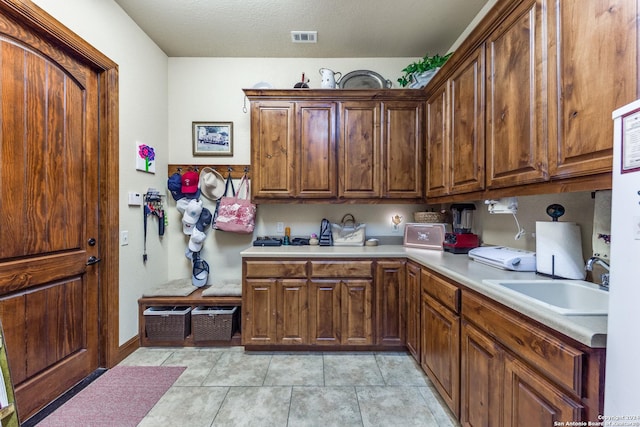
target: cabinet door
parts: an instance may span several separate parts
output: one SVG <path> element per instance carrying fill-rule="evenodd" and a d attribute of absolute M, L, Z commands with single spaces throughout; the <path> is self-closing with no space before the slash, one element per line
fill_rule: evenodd
<path fill-rule="evenodd" d="M 406 345 L 416 361 L 420 362 L 420 298 L 421 289 L 420 282 L 421 267 L 410 262 L 406 266 L 406 305 L 407 309 L 406 324 Z"/>
<path fill-rule="evenodd" d="M 504 389 L 503 385 L 504 371 L 504 352 L 497 343 L 467 322 L 463 321 L 461 329 L 461 404 L 460 421 L 463 426 L 486 427 L 499 427 L 503 426 L 502 414 Z M 521 425 L 544 425 L 527 422 Z"/>
<path fill-rule="evenodd" d="M 450 98 L 450 133 L 451 185 L 450 194 L 457 194 L 475 191 L 484 190 L 485 151 L 484 136 L 484 45 L 479 48 L 457 69 L 449 81 Z"/>
<path fill-rule="evenodd" d="M 283 344 L 308 344 L 309 339 L 308 324 L 309 313 L 308 312 L 308 288 L 306 279 L 284 279 L 278 282 L 277 309 L 277 342 Z"/>
<path fill-rule="evenodd" d="M 295 171 L 297 179 L 297 195 L 302 198 L 331 198 L 337 196 L 337 179 L 335 154 L 336 150 L 336 107 L 334 103 L 296 102 L 296 110 L 296 144 L 299 148 L 295 166 Z"/>
<path fill-rule="evenodd" d="M 523 2 L 488 38 L 486 45 L 487 82 L 486 111 L 487 117 L 486 150 L 487 188 L 497 188 L 511 186 L 547 180 L 547 157 L 545 132 L 546 126 L 546 98 L 544 94 L 543 67 L 546 49 L 543 45 L 542 18 L 543 0 L 529 0 Z"/>
<path fill-rule="evenodd" d="M 281 101 L 261 101 L 251 103 L 251 160 L 252 164 L 251 189 L 253 197 L 280 198 L 289 198 L 295 195 L 295 140 L 294 136 L 295 130 L 294 103 Z"/>
<path fill-rule="evenodd" d="M 346 198 L 377 198 L 381 196 L 381 129 L 380 125 L 381 107 L 379 102 L 354 101 L 340 103 L 340 132 L 338 153 L 339 157 L 338 163 L 340 180 L 339 189 L 339 196 Z"/>
<path fill-rule="evenodd" d="M 401 261 L 378 261 L 376 265 L 375 287 L 376 301 L 376 326 L 377 344 L 382 345 L 389 345 L 400 346 L 405 344 L 405 332 L 406 322 L 405 318 L 406 308 L 405 285 L 405 263 Z"/>
<path fill-rule="evenodd" d="M 373 344 L 373 335 L 372 331 L 373 327 L 372 310 L 372 281 L 364 279 L 350 279 L 342 282 L 341 287 L 341 313 L 342 317 L 341 326 L 341 344 L 346 345 L 369 345 Z"/>
<path fill-rule="evenodd" d="M 421 102 L 388 101 L 383 104 L 384 129 L 383 136 L 383 156 L 382 173 L 384 177 L 383 182 L 383 197 L 399 199 L 406 198 L 423 198 L 423 151 L 422 134 L 424 109 Z"/>
<path fill-rule="evenodd" d="M 550 45 L 556 48 L 549 51 L 549 109 L 550 113 L 549 132 L 549 169 L 551 176 L 560 178 L 611 171 L 613 122 L 611 118 L 612 111 L 636 99 L 638 95 L 638 87 L 636 55 L 638 51 L 637 2 L 622 0 L 580 2 L 576 1 L 555 1 L 548 9 L 548 35 Z"/>
<path fill-rule="evenodd" d="M 242 324 L 242 345 L 271 344 L 277 343 L 276 330 L 276 279 L 245 279 L 242 310 L 243 319 Z"/>
<path fill-rule="evenodd" d="M 310 343 L 320 345 L 338 345 L 341 341 L 341 330 L 340 326 L 342 320 L 340 307 L 341 291 L 341 285 L 339 280 L 332 279 L 330 280 L 310 280 L 309 300 Z"/>
<path fill-rule="evenodd" d="M 421 357 L 421 365 L 438 390 L 445 402 L 457 418 L 460 412 L 459 388 L 460 372 L 460 317 L 443 306 L 423 291 L 421 308 L 422 328 Z"/>
<path fill-rule="evenodd" d="M 448 195 L 451 176 L 449 162 L 449 154 L 448 103 L 448 99 L 447 82 L 436 89 L 426 103 L 426 154 L 427 158 L 426 177 L 426 193 L 427 197 L 435 197 Z"/>
<path fill-rule="evenodd" d="M 505 358 L 505 389 L 504 426 L 509 427 L 517 427 L 525 425 L 549 426 L 565 424 L 570 421 L 583 421 L 584 407 L 557 388 L 545 380 L 517 359 L 507 354 Z"/>

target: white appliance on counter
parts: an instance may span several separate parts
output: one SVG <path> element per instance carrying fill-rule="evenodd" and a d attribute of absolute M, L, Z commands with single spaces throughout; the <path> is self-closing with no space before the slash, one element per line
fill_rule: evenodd
<path fill-rule="evenodd" d="M 610 254 L 612 267 L 610 272 L 609 305 L 607 344 L 605 396 L 605 416 L 640 416 L 640 401 L 638 397 L 638 384 L 640 384 L 640 365 L 636 362 L 640 349 L 637 328 L 640 323 L 640 137 L 640 99 L 613 112 L 614 123 L 612 181 L 611 240 Z"/>
<path fill-rule="evenodd" d="M 529 272 L 536 271 L 536 253 L 528 251 L 501 246 L 482 246 L 470 250 L 467 255 L 475 261 L 495 267 L 507 270 Z"/>

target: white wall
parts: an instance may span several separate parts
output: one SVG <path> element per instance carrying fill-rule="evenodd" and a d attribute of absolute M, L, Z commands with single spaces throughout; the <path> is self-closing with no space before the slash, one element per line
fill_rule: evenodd
<path fill-rule="evenodd" d="M 137 301 L 145 287 L 164 282 L 168 275 L 167 250 L 168 239 L 159 240 L 157 233 L 157 222 L 153 217 L 147 242 L 148 261 L 145 266 L 142 261 L 143 245 L 142 211 L 140 207 L 129 207 L 127 203 L 127 191 L 145 192 L 150 186 L 164 190 L 166 186 L 168 155 L 167 123 L 168 119 L 167 102 L 167 57 L 133 22 L 116 3 L 110 0 L 35 0 L 34 2 L 119 65 L 120 181 L 120 199 L 119 212 L 109 213 L 119 216 L 121 230 L 129 230 L 129 245 L 120 247 L 120 272 L 119 279 L 120 303 L 119 310 L 120 316 L 119 343 L 123 344 L 138 333 L 138 314 Z M 136 141 L 147 143 L 156 149 L 156 175 L 135 170 Z"/>

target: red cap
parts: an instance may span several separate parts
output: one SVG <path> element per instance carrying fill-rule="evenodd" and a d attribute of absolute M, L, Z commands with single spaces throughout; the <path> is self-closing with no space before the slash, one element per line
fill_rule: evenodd
<path fill-rule="evenodd" d="M 199 174 L 194 171 L 186 171 L 182 176 L 182 180 L 181 193 L 196 193 L 198 190 Z"/>

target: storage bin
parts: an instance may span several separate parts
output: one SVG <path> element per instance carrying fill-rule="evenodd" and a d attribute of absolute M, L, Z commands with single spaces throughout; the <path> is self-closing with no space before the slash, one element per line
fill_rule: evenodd
<path fill-rule="evenodd" d="M 199 306 L 192 311 L 192 330 L 194 342 L 219 340 L 230 341 L 237 326 L 237 318 L 236 314 L 238 307 Z"/>
<path fill-rule="evenodd" d="M 157 306 L 147 308 L 143 313 L 145 317 L 145 328 L 147 336 L 149 340 L 164 341 L 182 341 L 190 334 L 191 324 L 191 317 L 190 313 L 193 307 L 185 306 Z"/>

